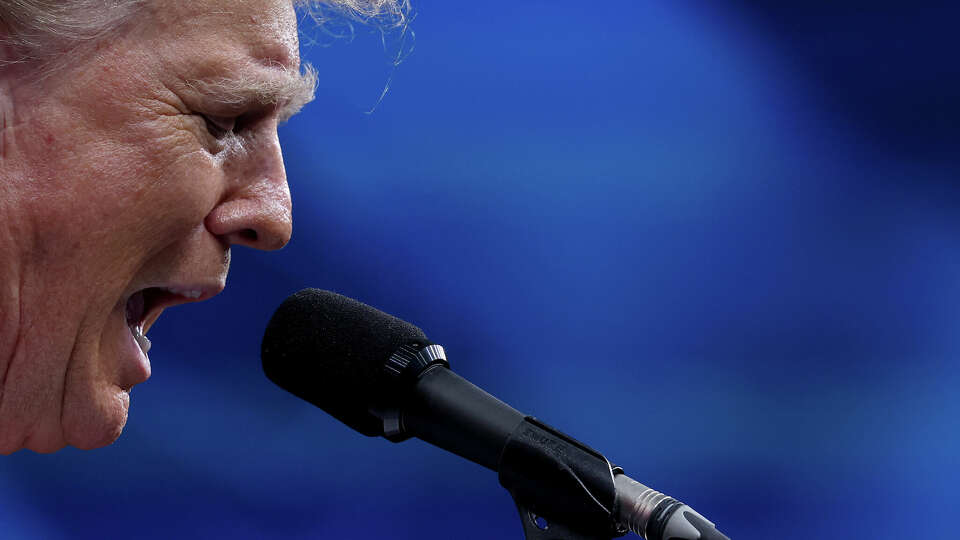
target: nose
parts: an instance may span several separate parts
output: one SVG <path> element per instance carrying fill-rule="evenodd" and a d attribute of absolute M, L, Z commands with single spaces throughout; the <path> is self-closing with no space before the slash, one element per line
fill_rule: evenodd
<path fill-rule="evenodd" d="M 241 245 L 261 250 L 273 250 L 280 249 L 289 242 L 292 231 L 291 201 L 279 142 L 274 134 L 268 144 L 241 158 L 239 162 L 223 167 L 231 183 L 227 195 L 206 217 L 205 226 L 213 234 L 224 239 L 229 245 Z"/>

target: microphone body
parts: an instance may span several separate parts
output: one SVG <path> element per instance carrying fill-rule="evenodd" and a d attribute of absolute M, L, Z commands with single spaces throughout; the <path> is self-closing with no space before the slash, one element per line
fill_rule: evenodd
<path fill-rule="evenodd" d="M 594 449 L 513 408 L 451 371 L 442 347 L 428 341 L 419 328 L 349 298 L 317 289 L 306 289 L 288 298 L 278 309 L 267 328 L 262 345 L 263 368 L 268 377 L 283 388 L 315 404 L 362 433 L 400 442 L 413 436 L 497 472 L 500 483 L 511 493 L 520 511 L 528 540 L 608 540 L 632 531 L 649 540 L 729 540 L 705 518 L 677 500 L 635 482 Z"/>
<path fill-rule="evenodd" d="M 498 471 L 502 451 L 511 435 L 525 419 L 524 415 L 466 380 L 447 368 L 437 365 L 427 370 L 419 376 L 404 406 L 398 410 L 400 418 L 400 431 L 386 434 L 387 438 L 398 442 L 404 437 L 414 436 L 494 471 Z"/>

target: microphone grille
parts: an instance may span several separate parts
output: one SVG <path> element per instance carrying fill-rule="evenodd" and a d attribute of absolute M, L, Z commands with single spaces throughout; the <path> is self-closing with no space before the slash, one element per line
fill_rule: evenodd
<path fill-rule="evenodd" d="M 369 411 L 384 393 L 386 380 L 384 366 L 396 351 L 406 345 L 426 346 L 432 344 L 419 328 L 370 306 L 333 292 L 316 289 L 304 289 L 288 297 L 275 312 L 266 329 L 261 347 L 261 358 L 264 371 L 268 378 L 284 389 L 314 404 L 354 429 L 368 436 L 383 436 L 383 423 Z"/>

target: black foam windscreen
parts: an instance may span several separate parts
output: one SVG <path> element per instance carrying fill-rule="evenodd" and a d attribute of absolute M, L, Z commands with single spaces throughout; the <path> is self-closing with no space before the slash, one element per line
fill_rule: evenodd
<path fill-rule="evenodd" d="M 368 411 L 382 393 L 383 365 L 401 345 L 412 344 L 427 345 L 431 343 L 419 328 L 365 304 L 333 292 L 310 288 L 302 290 L 288 297 L 275 312 L 268 325 L 261 346 L 261 358 L 264 371 L 268 378 L 284 389 L 316 405 L 344 423 L 366 435 L 379 436 L 383 434 L 382 421 Z"/>

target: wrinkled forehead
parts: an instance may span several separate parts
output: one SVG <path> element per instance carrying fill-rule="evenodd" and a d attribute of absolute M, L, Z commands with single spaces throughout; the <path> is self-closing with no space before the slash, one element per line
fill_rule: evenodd
<path fill-rule="evenodd" d="M 192 44 L 201 48 L 181 51 L 186 55 L 200 55 L 213 59 L 219 56 L 236 58 L 241 56 L 265 65 L 280 65 L 287 68 L 296 69 L 299 65 L 299 59 L 296 15 L 292 0 L 198 0 L 180 1 L 154 0 L 150 5 L 152 23 L 160 34 L 166 36 L 171 43 Z"/>

